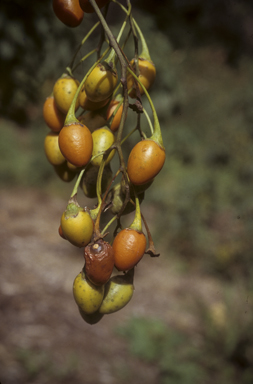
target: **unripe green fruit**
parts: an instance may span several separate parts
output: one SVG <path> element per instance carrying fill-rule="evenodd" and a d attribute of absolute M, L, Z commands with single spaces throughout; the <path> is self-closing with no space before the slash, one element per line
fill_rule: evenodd
<path fill-rule="evenodd" d="M 100 155 L 96 157 L 90 163 L 98 167 L 102 164 L 101 163 L 103 158 L 103 154 L 101 154 L 112 146 L 115 140 L 114 136 L 111 130 L 105 126 L 105 127 L 100 128 L 95 130 L 92 134 L 93 144 L 92 156 Z M 115 153 L 115 149 L 110 151 L 110 153 L 107 158 L 105 164 L 108 164 L 112 159 Z"/>
<path fill-rule="evenodd" d="M 102 314 L 108 314 L 113 313 L 121 309 L 128 304 L 132 297 L 134 292 L 133 278 L 128 274 L 122 275 L 118 275 L 113 277 L 106 283 L 105 288 L 105 293 L 103 301 L 98 311 Z M 128 272 L 132 273 L 131 271 Z"/>
<path fill-rule="evenodd" d="M 97 286 L 91 283 L 86 277 L 84 271 L 81 271 L 76 277 L 73 284 L 73 293 L 76 303 L 81 310 L 86 314 L 92 314 L 96 312 L 99 308 L 102 302 L 104 294 L 104 286 Z"/>

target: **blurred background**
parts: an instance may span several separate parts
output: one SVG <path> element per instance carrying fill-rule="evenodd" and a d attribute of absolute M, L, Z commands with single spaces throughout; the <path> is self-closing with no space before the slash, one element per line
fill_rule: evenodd
<path fill-rule="evenodd" d="M 253 86 L 253 2 L 244 0 L 137 0 L 132 2 L 134 15 L 145 36 L 157 69 L 157 77 L 150 93 L 158 113 L 167 154 L 165 166 L 145 195 L 142 210 L 150 226 L 160 258 L 144 257 L 136 269 L 134 296 L 129 304 L 116 314 L 106 316 L 96 325 L 88 325 L 81 319 L 72 295 L 73 280 L 83 266 L 82 251 L 62 240 L 57 233 L 60 219 L 74 185 L 60 180 L 44 156 L 43 142 L 48 130 L 42 116 L 43 103 L 74 54 L 76 47 L 97 19 L 95 15 L 86 15 L 79 28 L 71 29 L 62 24 L 53 13 L 51 1 L 2 0 L 0 16 L 0 159 L 0 240 L 1 293 L 0 300 L 0 380 L 2 384 L 52 383 L 119 384 L 207 384 L 215 382 L 223 384 L 252 384 L 253 378 Z M 111 4 L 107 19 L 116 35 L 124 17 L 115 4 Z M 95 32 L 79 54 L 79 58 L 97 45 L 99 37 Z M 92 61 L 82 65 L 77 74 L 80 80 Z M 80 194 L 80 201 L 91 207 L 96 202 L 87 200 Z"/>

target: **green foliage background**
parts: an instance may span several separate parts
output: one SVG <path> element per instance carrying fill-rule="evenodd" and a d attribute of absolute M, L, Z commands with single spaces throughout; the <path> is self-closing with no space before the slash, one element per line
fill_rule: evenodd
<path fill-rule="evenodd" d="M 137 0 L 134 4 L 134 13 L 147 39 L 151 55 L 157 67 L 157 78 L 151 93 L 160 121 L 167 153 L 167 158 L 164 168 L 146 194 L 143 206 L 148 219 L 152 220 L 151 228 L 158 249 L 185 273 L 196 272 L 217 277 L 232 289 L 231 298 L 236 284 L 241 284 L 252 298 L 253 264 L 253 197 L 253 61 L 252 57 L 253 39 L 253 4 L 248 1 L 156 1 L 155 10 L 153 1 Z M 87 16 L 79 29 L 71 30 L 60 23 L 53 14 L 51 1 L 36 1 L 20 0 L 13 3 L 2 1 L 0 19 L 0 55 L 1 65 L 0 114 L 1 149 L 0 182 L 1 187 L 20 185 L 48 190 L 54 185 L 62 189 L 62 181 L 55 181 L 55 174 L 45 158 L 43 150 L 43 141 L 47 130 L 42 118 L 42 106 L 46 96 L 50 93 L 55 80 L 61 75 L 72 56 L 75 48 L 96 19 L 94 15 Z M 248 324 L 242 326 L 243 332 L 234 333 L 235 325 L 232 320 L 227 323 L 226 332 L 211 328 L 203 308 L 198 312 L 202 323 L 202 344 L 200 349 L 191 345 L 194 338 L 179 330 L 169 330 L 157 320 L 136 318 L 127 326 L 118 332 L 129 341 L 130 353 L 157 366 L 161 374 L 161 383 L 180 384 L 209 383 L 207 376 L 210 371 L 215 370 L 216 382 L 251 384 L 253 379 L 253 359 L 252 314 Z M 98 36 L 96 32 L 86 47 L 87 51 L 97 43 Z M 116 31 L 115 11 L 110 11 L 108 17 Z M 221 344 L 221 361 L 214 355 Z M 129 116 L 129 126 L 133 122 Z M 82 75 L 83 66 L 78 75 Z M 183 348 L 186 341 L 188 348 Z"/>

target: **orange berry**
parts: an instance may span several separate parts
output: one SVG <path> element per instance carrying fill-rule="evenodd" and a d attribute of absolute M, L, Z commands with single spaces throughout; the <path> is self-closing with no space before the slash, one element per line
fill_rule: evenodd
<path fill-rule="evenodd" d="M 129 270 L 135 266 L 139 262 L 143 256 L 145 252 L 146 246 L 146 238 L 144 234 L 137 231 L 133 229 L 127 228 L 119 232 L 115 238 L 113 244 L 114 255 L 114 259 L 115 267 L 120 271 L 125 271 Z"/>
<path fill-rule="evenodd" d="M 82 167 L 86 165 L 89 161 L 92 155 L 93 145 L 93 141 L 91 133 L 88 128 L 80 123 L 75 123 L 75 122 L 68 125 L 65 125 L 60 132 L 59 137 L 59 146 L 62 153 L 66 160 L 77 167 Z"/>
<path fill-rule="evenodd" d="M 69 27 L 77 27 L 82 21 L 84 14 L 84 13 L 80 6 L 79 1 L 80 0 L 53 0 L 53 9 L 55 14 L 61 22 L 68 26 Z"/>
<path fill-rule="evenodd" d="M 122 115 L 123 109 L 123 105 L 122 103 L 115 115 L 110 126 L 111 131 L 116 132 L 119 127 Z M 112 100 L 109 105 L 108 109 L 107 110 L 107 117 L 106 115 L 107 120 L 109 119 L 117 107 L 119 103 L 118 101 L 114 100 Z"/>
<path fill-rule="evenodd" d="M 137 143 L 133 148 L 130 154 L 128 159 L 127 170 L 130 181 L 135 185 L 140 185 L 145 184 L 149 182 L 159 173 L 163 166 L 165 161 L 165 150 L 161 147 L 154 140 L 146 139 Z"/>
<path fill-rule="evenodd" d="M 64 123 L 66 115 L 61 112 L 58 108 L 53 95 L 46 98 L 46 99 L 43 106 L 43 117 L 46 123 L 51 130 L 55 132 L 59 132 L 64 125 Z"/>

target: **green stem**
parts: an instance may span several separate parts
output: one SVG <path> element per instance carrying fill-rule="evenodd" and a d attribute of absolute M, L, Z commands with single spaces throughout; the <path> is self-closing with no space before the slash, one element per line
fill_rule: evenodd
<path fill-rule="evenodd" d="M 136 208 L 134 220 L 130 226 L 130 227 L 128 228 L 133 229 L 139 232 L 142 232 L 141 212 L 140 207 L 139 199 L 136 193 L 135 194 L 135 204 Z"/>
<path fill-rule="evenodd" d="M 93 7 L 108 37 L 110 45 L 111 45 L 119 59 L 121 66 L 122 67 L 126 67 L 125 62 L 124 56 L 120 48 L 118 43 L 110 29 L 104 17 L 97 4 L 95 0 L 89 0 L 90 3 Z M 130 14 L 131 9 L 127 12 Z"/>
<path fill-rule="evenodd" d="M 103 235 L 112 223 L 117 219 L 117 215 L 115 215 L 106 225 L 101 232 L 102 236 Z"/>
<path fill-rule="evenodd" d="M 126 195 L 126 199 L 129 199 L 129 184 L 127 172 L 122 150 L 121 145 L 122 135 L 125 122 L 127 114 L 128 106 L 128 94 L 126 77 L 127 75 L 127 66 L 128 61 L 121 49 L 118 43 L 112 33 L 97 4 L 95 0 L 89 0 L 93 7 L 108 37 L 110 45 L 115 51 L 120 63 L 121 69 L 121 82 L 123 86 L 123 95 L 124 99 L 122 116 L 119 128 L 117 132 L 116 140 L 115 141 L 114 146 L 118 153 L 120 164 L 120 172 L 122 172 L 126 183 L 128 186 Z M 128 15 L 131 15 L 131 5 L 128 0 Z"/>
<path fill-rule="evenodd" d="M 104 52 L 98 61 L 96 61 L 86 74 L 82 80 L 76 92 L 71 104 L 65 120 L 65 125 L 71 124 L 71 123 L 75 122 L 79 123 L 79 122 L 75 116 L 75 107 L 78 96 L 81 89 L 88 76 L 100 61 L 105 57 L 108 52 L 110 48 L 108 47 Z"/>
<path fill-rule="evenodd" d="M 127 69 L 135 79 L 140 85 L 142 88 L 145 94 L 146 95 L 152 110 L 154 122 L 154 132 L 150 138 L 150 139 L 156 141 L 163 149 L 164 147 L 162 137 L 161 130 L 157 114 L 153 103 L 148 92 L 145 87 L 141 82 L 134 72 L 128 67 Z"/>
<path fill-rule="evenodd" d="M 140 37 L 142 47 L 142 51 L 140 55 L 138 56 L 150 61 L 152 61 L 151 60 L 148 47 L 145 39 L 143 34 L 135 19 L 131 16 L 131 18 L 135 27 L 137 30 Z M 116 0 L 111 0 L 120 6 L 122 10 L 126 13 L 128 13 L 127 9 L 121 4 Z M 134 27 L 133 29 L 132 27 L 134 36 L 135 36 L 135 34 Z"/>
<path fill-rule="evenodd" d="M 154 130 L 153 125 L 147 112 L 145 108 L 143 106 L 143 111 L 145 115 L 149 125 L 151 133 L 151 136 L 154 132 Z"/>
<path fill-rule="evenodd" d="M 82 58 L 76 65 L 72 70 L 73 73 L 82 62 L 83 62 L 89 57 L 96 52 L 96 49 L 95 49 L 91 51 Z"/>
<path fill-rule="evenodd" d="M 121 142 L 121 146 L 138 128 L 139 127 L 136 127 L 124 137 Z"/>
<path fill-rule="evenodd" d="M 140 57 L 145 59 L 151 61 L 151 60 L 148 47 L 145 39 L 143 34 L 136 21 L 133 18 L 133 22 L 137 30 L 140 37 L 142 48 L 142 50 L 139 56 Z"/>
<path fill-rule="evenodd" d="M 100 23 L 100 21 L 98 21 L 90 30 L 86 35 L 78 47 L 76 53 L 75 53 L 70 65 L 68 66 L 70 67 L 73 72 L 74 70 L 73 68 L 74 62 L 78 53 L 86 41 L 92 33 L 98 26 Z"/>
<path fill-rule="evenodd" d="M 85 170 L 85 168 L 81 170 L 79 174 L 75 184 L 73 190 L 71 194 L 71 198 L 75 196 L 76 194 L 77 196 L 78 188 L 79 186 L 84 172 Z"/>

